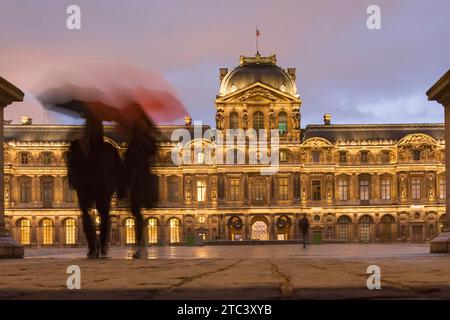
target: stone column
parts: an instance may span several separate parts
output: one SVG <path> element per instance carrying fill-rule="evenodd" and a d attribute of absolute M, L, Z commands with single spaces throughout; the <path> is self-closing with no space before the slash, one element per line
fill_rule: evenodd
<path fill-rule="evenodd" d="M 10 104 L 17 101 L 23 101 L 24 93 L 19 89 L 7 81 L 0 77 L 0 128 L 0 206 L 0 258 L 23 258 L 24 252 L 24 248 L 16 243 L 16 242 L 6 235 L 5 229 L 4 204 L 4 142 L 3 138 L 4 130 L 4 108 Z"/>
<path fill-rule="evenodd" d="M 446 185 L 447 190 L 446 207 L 446 211 L 447 225 L 445 230 L 430 242 L 430 253 L 450 253 L 450 197 L 448 196 L 450 193 L 450 123 L 450 70 L 448 70 L 445 75 L 440 78 L 427 92 L 428 100 L 432 101 L 436 101 L 444 106 L 445 118 L 445 141 L 446 149 L 445 147 Z"/>

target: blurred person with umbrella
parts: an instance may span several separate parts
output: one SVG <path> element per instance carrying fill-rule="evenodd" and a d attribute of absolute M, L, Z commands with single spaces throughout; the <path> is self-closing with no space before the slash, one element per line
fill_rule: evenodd
<path fill-rule="evenodd" d="M 130 209 L 136 221 L 135 235 L 137 248 L 137 251 L 131 256 L 136 259 L 146 255 L 146 251 L 143 234 L 144 228 L 144 220 L 141 212 L 141 208 L 152 208 L 156 205 L 159 195 L 159 189 L 157 177 L 152 173 L 154 158 L 157 152 L 157 140 L 160 133 L 154 123 L 153 116 L 162 121 L 186 115 L 186 110 L 179 100 L 172 94 L 168 92 L 151 90 L 140 87 L 131 91 L 130 103 L 121 112 L 122 116 L 120 122 L 122 127 L 131 134 L 131 139 L 124 159 L 124 163 L 118 190 L 118 198 L 124 199 L 129 191 Z"/>
<path fill-rule="evenodd" d="M 54 110 L 59 110 L 67 114 L 78 114 L 86 119 L 84 136 L 80 139 L 71 142 L 68 154 L 68 176 L 69 184 L 77 193 L 79 206 L 82 213 L 83 228 L 88 244 L 88 258 L 107 257 L 108 253 L 108 242 L 110 226 L 110 218 L 109 213 L 112 196 L 117 188 L 119 178 L 118 174 L 121 169 L 121 161 L 118 151 L 110 144 L 104 141 L 102 121 L 112 121 L 118 119 L 118 110 L 101 102 L 100 92 L 95 90 L 77 87 L 52 88 L 39 96 L 39 100 L 45 105 Z M 95 205 L 100 217 L 100 243 L 97 242 L 95 227 L 89 212 Z M 84 100 L 87 93 L 89 101 Z M 94 97 L 94 93 L 99 95 Z"/>

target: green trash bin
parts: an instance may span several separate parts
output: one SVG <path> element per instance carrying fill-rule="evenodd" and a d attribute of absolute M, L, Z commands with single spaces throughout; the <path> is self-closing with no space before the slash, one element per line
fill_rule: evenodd
<path fill-rule="evenodd" d="M 186 245 L 189 246 L 193 246 L 195 243 L 195 237 L 191 235 L 192 236 L 187 236 L 186 239 Z"/>
<path fill-rule="evenodd" d="M 313 243 L 316 244 L 320 244 L 322 241 L 322 232 L 320 231 L 314 231 L 313 234 Z"/>

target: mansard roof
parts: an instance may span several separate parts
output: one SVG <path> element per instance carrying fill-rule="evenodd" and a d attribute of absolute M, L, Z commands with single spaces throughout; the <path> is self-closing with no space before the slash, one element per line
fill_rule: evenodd
<path fill-rule="evenodd" d="M 323 138 L 333 143 L 348 141 L 390 140 L 398 141 L 407 135 L 422 133 L 430 136 L 437 140 L 444 139 L 444 123 L 425 123 L 423 124 L 341 124 L 319 125 L 307 125 L 304 131 L 303 140 L 306 140 L 315 137 Z"/>
<path fill-rule="evenodd" d="M 35 141 L 50 142 L 69 142 L 78 139 L 83 135 L 84 129 L 84 125 L 7 125 L 4 126 L 4 138 L 5 142 L 12 141 L 31 142 Z M 164 125 L 158 127 L 160 134 L 158 138 L 159 141 L 170 141 L 173 130 L 178 129 L 186 129 L 190 132 L 192 137 L 194 137 L 194 125 Z M 119 144 L 123 143 L 127 141 L 125 135 L 116 130 L 114 126 L 108 125 L 104 125 L 104 135 L 108 138 Z M 211 127 L 203 124 L 202 129 L 203 133 Z"/>

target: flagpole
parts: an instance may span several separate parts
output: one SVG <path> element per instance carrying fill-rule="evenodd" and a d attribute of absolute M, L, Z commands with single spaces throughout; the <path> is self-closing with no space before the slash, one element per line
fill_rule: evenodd
<path fill-rule="evenodd" d="M 257 54 L 259 54 L 259 48 L 258 37 L 259 35 L 258 28 L 256 25 L 256 44 Z"/>

